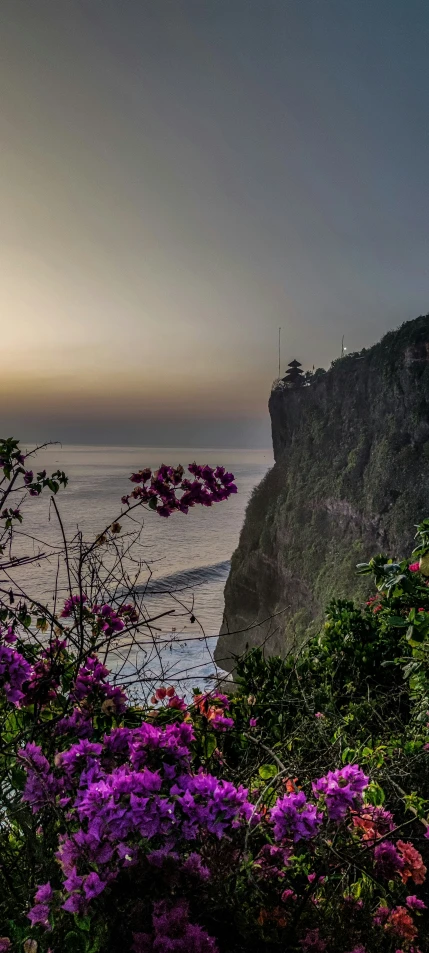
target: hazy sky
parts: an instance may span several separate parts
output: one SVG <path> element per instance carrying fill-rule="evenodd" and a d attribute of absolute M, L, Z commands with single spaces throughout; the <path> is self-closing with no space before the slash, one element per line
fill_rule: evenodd
<path fill-rule="evenodd" d="M 307 366 L 328 365 L 340 350 L 342 333 L 352 351 L 375 342 L 386 330 L 429 310 L 429 2 L 423 0 L 39 0 L 0 0 L 0 146 L 1 338 L 0 427 L 28 439 L 214 446 L 268 446 L 269 436 L 266 406 L 272 379 L 277 375 L 278 325 L 282 325 L 284 363 L 296 356 Z"/>

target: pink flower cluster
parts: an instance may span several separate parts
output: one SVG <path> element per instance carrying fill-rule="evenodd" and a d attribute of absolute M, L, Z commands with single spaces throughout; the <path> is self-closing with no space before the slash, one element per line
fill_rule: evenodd
<path fill-rule="evenodd" d="M 312 784 L 313 790 L 316 797 L 324 796 L 329 818 L 336 821 L 341 821 L 349 809 L 361 804 L 363 792 L 368 785 L 369 779 L 357 765 L 347 765 L 342 768 L 328 774 Z"/>
<path fill-rule="evenodd" d="M 79 606 L 85 606 L 83 613 L 84 619 L 91 622 L 93 626 L 101 633 L 107 636 L 111 636 L 123 630 L 127 623 L 133 623 L 138 621 L 139 613 L 135 606 L 131 604 L 126 604 L 114 607 L 106 603 L 101 605 L 95 604 L 92 606 L 87 605 L 88 599 L 86 594 L 70 596 L 64 603 L 64 607 L 61 613 L 61 618 L 68 618 L 75 615 Z"/>
<path fill-rule="evenodd" d="M 53 804 L 67 811 L 69 833 L 61 836 L 57 856 L 63 875 L 61 906 L 70 913 L 84 913 L 90 903 L 123 869 L 150 854 L 152 864 L 160 845 L 170 853 L 175 846 L 181 846 L 182 856 L 188 843 L 197 843 L 202 834 L 221 840 L 251 818 L 252 810 L 245 789 L 201 771 L 193 775 L 190 764 L 190 746 L 194 739 L 193 727 L 183 721 L 160 728 L 146 722 L 136 729 L 118 728 L 105 736 L 103 743 L 93 743 L 84 739 L 56 755 L 53 771 L 39 746 L 28 743 L 19 756 L 28 776 L 23 797 L 36 813 Z M 198 872 L 203 877 L 206 870 L 195 850 L 183 868 L 186 873 Z M 29 917 L 45 924 L 47 912 L 37 902 Z"/>
<path fill-rule="evenodd" d="M 22 654 L 10 646 L 16 641 L 16 635 L 10 626 L 7 630 L 0 628 L 0 688 L 4 693 L 8 702 L 18 707 L 25 696 L 23 689 L 24 684 L 30 679 L 33 671 L 32 667 Z"/>
<path fill-rule="evenodd" d="M 292 792 L 279 799 L 271 812 L 271 820 L 274 825 L 274 836 L 276 841 L 282 841 L 286 838 L 290 838 L 295 843 L 302 839 L 307 840 L 315 836 L 323 819 L 323 814 L 317 811 L 316 805 L 308 803 L 305 793 L 301 791 L 297 793 Z"/>
<path fill-rule="evenodd" d="M 79 702 L 86 701 L 86 703 L 102 699 L 110 703 L 118 713 L 122 713 L 127 708 L 127 697 L 123 691 L 119 686 L 115 686 L 106 681 L 110 673 L 108 669 L 99 660 L 95 654 L 88 656 L 84 665 L 79 669 L 74 686 L 71 692 L 72 698 Z"/>
<path fill-rule="evenodd" d="M 122 497 L 122 503 L 128 506 L 136 502 L 147 504 L 161 516 L 167 517 L 175 510 L 186 514 L 190 507 L 197 505 L 210 506 L 214 503 L 224 501 L 232 494 L 237 492 L 233 474 L 228 472 L 222 466 L 214 467 L 189 464 L 188 471 L 194 477 L 193 481 L 184 477 L 184 469 L 181 465 L 176 468 L 164 465 L 154 472 L 148 467 L 131 475 L 130 480 L 137 485 L 131 494 Z"/>
<path fill-rule="evenodd" d="M 66 647 L 66 640 L 53 639 L 46 648 L 40 654 L 39 658 L 34 664 L 32 672 L 25 693 L 25 705 L 36 703 L 40 705 L 46 704 L 49 700 L 56 697 L 60 682 L 60 676 L 61 660 Z"/>
<path fill-rule="evenodd" d="M 218 948 L 215 942 L 200 926 L 189 922 L 189 905 L 183 898 L 173 903 L 166 901 L 159 901 L 153 904 L 153 913 L 152 918 L 153 930 L 152 934 L 134 933 L 133 953 L 160 953 L 170 951 L 176 953 L 218 953 Z"/>

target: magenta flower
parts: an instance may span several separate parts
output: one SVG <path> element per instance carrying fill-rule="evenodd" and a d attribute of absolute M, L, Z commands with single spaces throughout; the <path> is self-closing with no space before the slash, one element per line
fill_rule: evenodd
<path fill-rule="evenodd" d="M 36 902 L 44 904 L 48 903 L 52 900 L 53 894 L 53 890 L 49 882 L 38 887 L 36 892 L 35 897 Z"/>
<path fill-rule="evenodd" d="M 390 909 L 385 906 L 380 906 L 376 911 L 373 917 L 373 924 L 376 926 L 383 926 L 386 922 L 390 914 Z"/>
<path fill-rule="evenodd" d="M 168 517 L 175 511 L 186 514 L 191 506 L 198 505 L 210 506 L 226 499 L 232 494 L 237 492 L 233 474 L 227 473 L 223 467 L 214 468 L 193 463 L 187 468 L 195 480 L 184 479 L 184 469 L 180 466 L 176 468 L 162 464 L 158 471 L 153 472 L 148 468 L 132 474 L 129 480 L 136 485 L 131 494 L 122 497 L 121 502 L 127 506 L 134 501 L 144 505 L 148 504 L 155 509 L 159 516 Z"/>
<path fill-rule="evenodd" d="M 387 879 L 392 879 L 396 873 L 401 871 L 404 866 L 404 861 L 400 856 L 395 846 L 392 842 L 385 840 L 375 847 L 374 852 L 375 865 L 377 874 Z"/>
<path fill-rule="evenodd" d="M 8 645 L 0 645 L 0 687 L 4 691 L 7 701 L 16 706 L 19 707 L 21 701 L 24 697 L 24 693 L 22 690 L 24 683 L 30 679 L 32 672 L 32 667 L 21 654 Z"/>
<path fill-rule="evenodd" d="M 299 941 L 303 951 L 303 953 L 324 953 L 327 947 L 327 942 L 320 937 L 319 928 L 307 932 L 304 938 Z"/>
<path fill-rule="evenodd" d="M 226 717 L 220 714 L 216 714 L 210 722 L 211 726 L 216 730 L 222 731 L 226 731 L 234 727 L 234 721 L 232 718 Z"/>
<path fill-rule="evenodd" d="M 411 895 L 406 897 L 406 902 L 407 906 L 412 910 L 418 911 L 422 911 L 428 909 L 425 903 L 415 895 Z"/>
<path fill-rule="evenodd" d="M 55 731 L 56 735 L 72 734 L 78 737 L 85 738 L 89 738 L 93 733 L 93 725 L 91 719 L 87 713 L 76 707 L 71 714 L 66 716 L 59 721 L 56 726 Z"/>
<path fill-rule="evenodd" d="M 209 868 L 203 864 L 201 856 L 196 852 L 192 852 L 184 862 L 182 868 L 183 872 L 189 876 L 198 880 L 205 881 L 210 879 L 211 875 Z"/>
<path fill-rule="evenodd" d="M 62 909 L 70 913 L 79 914 L 83 912 L 85 905 L 82 895 L 78 893 L 75 893 L 70 895 L 62 905 Z"/>
<path fill-rule="evenodd" d="M 322 793 L 325 797 L 328 816 L 331 820 L 340 821 L 345 817 L 347 810 L 362 804 L 362 793 L 369 783 L 369 779 L 357 765 L 347 765 L 342 768 L 328 774 L 312 784 L 313 791 L 317 799 Z"/>
<path fill-rule="evenodd" d="M 50 911 L 48 904 L 36 904 L 29 912 L 27 916 L 31 923 L 31 926 L 40 925 L 46 929 L 50 929 L 49 916 Z"/>
<path fill-rule="evenodd" d="M 209 936 L 200 926 L 189 922 L 189 904 L 183 899 L 179 899 L 173 904 L 169 904 L 165 901 L 159 901 L 153 904 L 153 934 L 134 933 L 133 937 L 134 941 L 132 949 L 135 953 L 161 953 L 169 951 L 176 953 L 218 953 L 218 948 L 214 939 Z"/>
<path fill-rule="evenodd" d="M 61 618 L 65 618 L 70 617 L 73 613 L 76 608 L 82 603 L 83 604 L 88 601 L 88 597 L 83 593 L 82 597 L 79 595 L 71 596 L 65 601 L 63 610 L 60 615 Z"/>
<path fill-rule="evenodd" d="M 178 695 L 174 695 L 169 698 L 168 707 L 173 709 L 185 711 L 187 707 L 186 703 L 182 697 L 181 699 Z"/>
<path fill-rule="evenodd" d="M 274 837 L 276 841 L 281 841 L 286 837 L 292 838 L 295 843 L 301 839 L 308 840 L 315 836 L 322 819 L 323 815 L 317 812 L 316 805 L 308 803 L 303 791 L 289 793 L 283 797 L 278 799 L 271 813 L 271 821 L 274 825 Z"/>
<path fill-rule="evenodd" d="M 289 900 L 296 900 L 297 896 L 294 891 L 290 888 L 289 888 L 282 892 L 281 898 L 282 902 L 286 902 Z"/>
<path fill-rule="evenodd" d="M 410 564 L 408 567 L 410 572 L 415 572 L 419 571 L 420 567 L 419 562 L 417 562 Z"/>
<path fill-rule="evenodd" d="M 86 878 L 83 887 L 84 893 L 87 900 L 93 899 L 99 895 L 106 887 L 106 883 L 101 880 L 99 876 L 96 872 L 91 872 Z"/>
<path fill-rule="evenodd" d="M 33 814 L 47 805 L 55 803 L 55 798 L 61 788 L 60 782 L 56 780 L 51 772 L 49 763 L 43 754 L 40 747 L 33 742 L 29 742 L 17 755 L 27 774 L 27 779 L 22 800 L 27 801 L 32 807 Z"/>

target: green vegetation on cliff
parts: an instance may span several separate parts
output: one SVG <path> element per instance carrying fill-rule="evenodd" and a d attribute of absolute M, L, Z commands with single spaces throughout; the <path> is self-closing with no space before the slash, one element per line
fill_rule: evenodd
<path fill-rule="evenodd" d="M 282 655 L 319 626 L 325 604 L 335 595 L 362 601 L 368 591 L 365 579 L 356 575 L 355 566 L 375 552 L 387 551 L 402 556 L 410 547 L 413 526 L 426 515 L 429 499 L 429 314 L 404 324 L 398 331 L 388 333 L 375 347 L 336 360 L 328 372 L 315 376 L 309 386 L 293 389 L 277 383 L 271 394 L 269 405 L 271 415 L 275 465 L 252 495 L 225 591 L 225 616 L 216 654 L 219 665 L 232 670 L 233 658 L 249 647 L 264 643 L 269 653 Z"/>

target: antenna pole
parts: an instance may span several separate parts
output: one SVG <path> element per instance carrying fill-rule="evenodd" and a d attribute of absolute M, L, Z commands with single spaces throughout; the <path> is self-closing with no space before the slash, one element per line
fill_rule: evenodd
<path fill-rule="evenodd" d="M 343 357 L 344 353 L 344 334 L 342 337 L 341 351 L 341 355 L 339 356 Z"/>
<path fill-rule="evenodd" d="M 281 373 L 281 329 L 279 326 L 279 331 L 278 352 L 278 357 L 279 361 L 278 366 L 278 375 L 280 379 Z"/>

